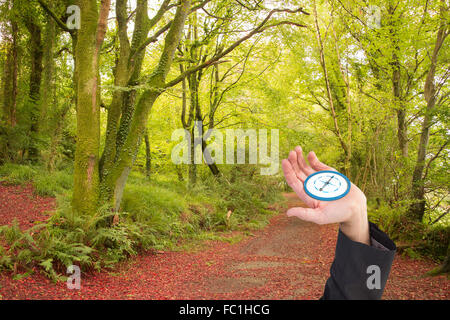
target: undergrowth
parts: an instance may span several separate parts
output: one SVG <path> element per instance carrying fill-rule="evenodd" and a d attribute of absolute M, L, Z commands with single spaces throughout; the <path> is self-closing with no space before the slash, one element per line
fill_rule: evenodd
<path fill-rule="evenodd" d="M 374 222 L 396 242 L 400 247 L 402 253 L 414 259 L 419 259 L 426 257 L 439 261 L 445 260 L 450 239 L 450 226 L 446 223 L 431 225 L 433 224 L 421 223 L 409 220 L 406 213 L 409 206 L 409 202 L 405 201 L 399 202 L 392 206 L 385 204 L 377 204 L 369 203 L 369 208 L 368 212 L 370 221 Z"/>
<path fill-rule="evenodd" d="M 34 186 L 35 193 L 41 196 L 49 196 L 54 197 L 72 189 L 73 184 L 72 169 L 67 169 L 59 171 L 49 171 L 39 166 L 33 166 L 8 163 L 0 166 L 0 182 L 3 182 L 7 184 L 23 184 L 30 183 Z"/>
<path fill-rule="evenodd" d="M 83 271 L 92 271 L 113 268 L 117 263 L 146 250 L 176 249 L 179 240 L 183 240 L 184 246 L 188 243 L 208 239 L 234 241 L 222 233 L 235 230 L 248 231 L 260 228 L 266 224 L 272 211 L 267 209 L 268 205 L 281 200 L 277 179 L 254 175 L 244 170 L 239 170 L 233 183 L 225 176 L 216 178 L 205 175 L 197 186 L 189 186 L 169 176 L 161 175 L 156 176 L 150 181 L 138 172 L 132 172 L 124 193 L 121 210 L 114 219 L 115 214 L 106 206 L 91 215 L 81 216 L 73 213 L 70 204 L 71 174 L 69 170 L 49 173 L 38 167 L 11 165 L 0 166 L 1 181 L 9 183 L 32 183 L 37 194 L 51 196 L 57 195 L 58 209 L 46 222 L 27 230 L 21 230 L 17 223 L 0 227 L 0 269 L 14 270 L 15 278 L 23 277 L 37 270 L 54 280 L 64 280 L 67 267 L 71 265 L 79 265 Z"/>

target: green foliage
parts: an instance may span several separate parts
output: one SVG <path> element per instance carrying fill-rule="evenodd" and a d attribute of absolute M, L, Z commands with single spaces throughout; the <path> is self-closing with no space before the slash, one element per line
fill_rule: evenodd
<path fill-rule="evenodd" d="M 408 221 L 405 214 L 408 209 L 408 203 L 398 203 L 393 207 L 389 206 L 388 204 L 383 202 L 379 204 L 370 203 L 368 212 L 369 220 L 378 225 L 384 231 L 394 240 L 407 240 L 401 237 L 409 236 L 409 234 L 413 233 L 418 230 L 411 230 L 411 228 L 416 228 L 417 224 Z M 404 232 L 405 228 L 409 228 L 408 232 Z"/>
<path fill-rule="evenodd" d="M 44 196 L 55 196 L 63 193 L 71 189 L 73 184 L 73 178 L 70 172 L 66 171 L 57 171 L 51 172 L 41 171 L 39 175 L 37 175 L 33 181 L 34 186 L 37 194 Z"/>
<path fill-rule="evenodd" d="M 195 194 L 198 202 L 207 200 L 211 205 L 204 207 L 197 205 L 191 206 L 191 210 L 195 213 L 192 217 L 193 224 L 207 230 L 252 230 L 259 229 L 267 223 L 269 217 L 272 212 L 268 210 L 269 205 L 278 202 L 282 201 L 281 197 L 279 179 L 274 177 L 261 176 L 255 172 L 259 169 L 253 166 L 243 165 L 226 170 L 225 167 L 221 168 L 222 172 L 222 176 L 215 178 L 207 171 L 202 174 L 202 184 L 194 187 L 190 193 Z"/>
<path fill-rule="evenodd" d="M 94 215 L 82 216 L 73 213 L 67 195 L 59 197 L 58 211 L 44 224 L 39 224 L 26 231 L 21 230 L 18 225 L 0 227 L 0 268 L 22 271 L 17 277 L 25 276 L 33 270 L 38 269 L 53 280 L 64 279 L 65 268 L 76 263 L 84 270 L 98 270 L 102 268 L 111 268 L 117 263 L 137 254 L 143 250 L 160 250 L 168 248 L 174 249 L 179 239 L 198 240 L 210 239 L 232 241 L 232 239 L 221 237 L 217 232 L 235 230 L 253 230 L 263 226 L 271 212 L 266 210 L 268 204 L 279 200 L 279 188 L 274 179 L 267 179 L 250 173 L 255 171 L 240 168 L 233 184 L 223 177 L 219 179 L 209 178 L 205 180 L 205 184 L 190 190 L 182 183 L 174 182 L 170 176 L 160 176 L 158 180 L 149 181 L 138 172 L 133 173 L 125 190 L 121 211 L 113 223 L 115 214 L 111 212 L 108 206 L 101 207 Z M 67 191 L 71 186 L 71 175 L 67 172 L 56 172 L 48 174 L 49 178 L 42 178 L 42 169 L 15 165 L 0 167 L 3 176 L 16 183 L 32 180 L 36 187 L 41 186 L 40 193 L 48 195 Z M 231 209 L 232 215 L 226 215 Z"/>
<path fill-rule="evenodd" d="M 7 183 L 12 184 L 21 184 L 32 181 L 32 179 L 36 176 L 37 172 L 36 169 L 30 166 L 21 165 L 9 163 L 0 166 L 0 176 L 1 180 Z"/>
<path fill-rule="evenodd" d="M 54 280 L 62 279 L 60 274 L 64 274 L 67 267 L 74 264 L 80 265 L 85 270 L 99 269 L 103 267 L 110 267 L 131 255 L 136 255 L 138 248 L 148 248 L 157 241 L 148 229 L 139 224 L 128 224 L 126 220 L 110 227 L 106 226 L 112 213 L 100 212 L 96 215 L 87 217 L 77 216 L 66 210 L 59 210 L 46 225 L 38 225 L 29 230 L 23 231 L 16 224 L 10 227 L 4 226 L 0 228 L 0 237 L 6 244 L 7 249 L 2 248 L 2 258 L 0 262 L 0 267 L 8 269 L 22 268 L 26 270 L 36 267 Z"/>
<path fill-rule="evenodd" d="M 70 168 L 63 171 L 54 171 L 50 172 L 39 166 L 24 165 L 7 163 L 0 167 L 0 181 L 10 184 L 20 184 L 31 183 L 34 187 L 36 194 L 43 196 L 51 196 L 53 197 L 71 190 L 73 183 L 73 178 Z"/>
<path fill-rule="evenodd" d="M 55 280 L 60 278 L 57 272 L 64 273 L 62 266 L 68 266 L 77 263 L 84 265 L 90 265 L 92 261 L 90 255 L 93 249 L 81 243 L 66 241 L 80 230 L 74 230 L 68 233 L 64 233 L 51 223 L 47 225 L 38 225 L 23 232 L 15 222 L 12 226 L 4 226 L 0 227 L 0 238 L 7 244 L 7 249 L 2 248 L 3 253 L 0 266 L 7 269 L 12 269 L 16 270 L 22 268 L 29 271 L 34 267 L 39 266 L 46 275 Z"/>
<path fill-rule="evenodd" d="M 426 256 L 441 261 L 445 259 L 447 253 L 447 249 L 450 242 L 450 226 L 441 224 L 429 225 L 408 219 L 408 216 L 405 214 L 408 209 L 410 202 L 399 202 L 390 206 L 385 203 L 377 204 L 373 203 L 369 203 L 369 208 L 368 212 L 370 221 L 375 223 L 395 241 L 402 247 L 402 252 L 413 259 L 417 259 Z"/>

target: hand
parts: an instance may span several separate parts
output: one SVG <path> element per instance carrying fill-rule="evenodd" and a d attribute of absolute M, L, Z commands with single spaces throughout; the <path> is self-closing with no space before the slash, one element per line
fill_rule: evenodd
<path fill-rule="evenodd" d="M 344 197 L 335 201 L 322 201 L 314 199 L 308 196 L 304 190 L 304 182 L 308 176 L 318 171 L 330 170 L 338 171 L 320 162 L 314 152 L 310 152 L 308 155 L 309 166 L 305 161 L 301 147 L 296 147 L 295 150 L 290 152 L 288 159 L 282 160 L 282 166 L 287 183 L 294 190 L 297 195 L 309 208 L 303 208 L 299 207 L 288 209 L 287 216 L 295 216 L 303 220 L 323 225 L 323 224 L 340 223 L 340 228 L 343 233 L 352 240 L 370 245 L 369 234 L 369 227 L 367 215 L 367 201 L 363 192 L 352 183 L 349 193 Z"/>

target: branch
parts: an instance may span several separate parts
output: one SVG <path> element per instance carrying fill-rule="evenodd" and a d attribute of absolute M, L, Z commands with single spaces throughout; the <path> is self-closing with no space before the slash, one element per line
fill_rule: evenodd
<path fill-rule="evenodd" d="M 439 155 L 442 151 L 447 145 L 449 143 L 448 141 L 443 145 L 442 145 L 436 154 L 431 158 L 427 164 L 423 178 L 424 180 L 427 176 L 430 165 Z"/>
<path fill-rule="evenodd" d="M 127 52 L 129 52 L 130 48 L 130 44 L 128 36 L 128 24 L 127 7 L 126 0 L 117 0 L 116 3 L 116 17 L 118 30 L 117 33 L 120 40 L 121 51 L 123 50 Z"/>
<path fill-rule="evenodd" d="M 435 224 L 437 222 L 446 215 L 450 212 L 450 209 L 447 209 L 445 212 L 432 222 L 429 224 L 431 225 Z"/>
<path fill-rule="evenodd" d="M 270 19 L 272 15 L 278 12 L 290 12 L 288 13 L 300 12 L 306 14 L 301 7 L 297 10 L 283 9 L 277 9 L 271 10 L 264 20 L 254 29 L 245 36 L 236 41 L 231 46 L 217 54 L 210 59 L 203 63 L 195 67 L 193 67 L 187 70 L 182 74 L 173 80 L 167 83 L 164 87 L 167 88 L 171 87 L 181 82 L 183 78 L 188 76 L 200 70 L 210 66 L 231 52 L 241 44 L 255 35 L 262 32 L 267 29 L 271 27 L 278 26 L 284 24 L 293 24 L 300 27 L 308 27 L 305 25 L 299 24 L 294 22 L 284 21 L 268 26 L 265 25 Z"/>
<path fill-rule="evenodd" d="M 133 58 L 141 51 L 145 49 L 148 45 L 157 41 L 159 37 L 160 36 L 168 30 L 169 30 L 173 21 L 174 20 L 171 20 L 151 36 L 144 41 L 133 54 Z M 209 2 L 212 0 L 206 0 L 204 1 L 198 5 L 191 8 L 189 14 L 201 8 Z M 152 22 L 152 27 L 153 26 L 161 19 L 162 15 L 160 17 L 158 14 L 151 20 L 153 21 L 155 18 L 159 16 L 159 20 Z M 163 10 L 162 12 L 163 13 L 172 7 L 173 6 L 167 6 L 164 12 Z M 162 7 L 160 10 L 161 11 Z"/>
<path fill-rule="evenodd" d="M 328 112 L 330 112 L 330 109 L 323 105 L 323 104 L 315 94 L 311 88 L 308 88 L 308 90 L 313 97 L 316 101 L 317 104 L 323 109 Z M 326 98 L 325 100 L 328 102 Z"/>
<path fill-rule="evenodd" d="M 203 8 L 206 4 L 210 2 L 212 0 L 206 0 L 202 2 L 198 5 L 191 8 L 190 13 L 191 13 L 199 9 Z"/>
<path fill-rule="evenodd" d="M 111 0 L 101 0 L 101 5 L 99 13 L 97 29 L 96 42 L 96 52 L 100 52 L 99 51 L 104 41 L 107 29 L 107 20 L 110 10 L 111 4 Z"/>
<path fill-rule="evenodd" d="M 203 13 L 204 12 L 209 16 L 218 20 L 225 20 L 232 21 L 232 19 L 230 18 L 226 18 L 217 16 L 209 12 L 204 8 L 202 8 Z"/>
<path fill-rule="evenodd" d="M 261 9 L 261 6 L 260 5 L 261 1 L 260 1 L 257 3 L 256 3 L 255 7 L 250 7 L 247 5 L 238 0 L 235 0 L 238 4 L 250 11 L 258 11 L 256 10 Z"/>
<path fill-rule="evenodd" d="M 58 57 L 65 51 L 66 51 L 70 54 L 74 54 L 73 53 L 67 46 L 63 47 L 56 53 L 57 58 Z"/>
<path fill-rule="evenodd" d="M 173 21 L 170 21 L 160 29 L 152 36 L 148 38 L 147 39 L 135 52 L 133 56 L 137 55 L 139 52 L 143 50 L 150 44 L 157 41 L 160 35 L 170 29 L 172 22 Z"/>
<path fill-rule="evenodd" d="M 60 28 L 69 33 L 72 34 L 74 33 L 74 30 L 69 29 L 66 24 L 61 21 L 57 16 L 48 6 L 43 0 L 37 0 L 38 2 L 44 10 L 45 11 L 52 17 Z"/>
<path fill-rule="evenodd" d="M 169 6 L 170 0 L 165 0 L 154 17 L 151 19 L 149 25 L 150 25 L 150 29 L 154 27 L 162 18 L 163 17 L 165 12 L 169 10 L 172 6 Z"/>
<path fill-rule="evenodd" d="M 437 105 L 441 105 L 450 95 L 450 91 L 446 93 L 441 96 L 437 104 Z"/>

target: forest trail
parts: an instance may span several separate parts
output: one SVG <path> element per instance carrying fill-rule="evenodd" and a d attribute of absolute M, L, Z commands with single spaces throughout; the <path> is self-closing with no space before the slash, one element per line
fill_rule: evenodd
<path fill-rule="evenodd" d="M 164 252 L 157 254 L 143 254 L 122 265 L 113 273 L 102 272 L 82 275 L 81 290 L 68 290 L 65 283 L 55 284 L 38 273 L 20 280 L 13 280 L 10 273 L 0 273 L 0 299 L 317 299 L 321 297 L 333 258 L 338 225 L 319 226 L 304 222 L 296 218 L 288 218 L 283 211 L 273 217 L 267 227 L 257 232 L 238 243 L 233 244 L 217 241 L 207 241 L 200 250 L 180 252 Z M 450 299 L 450 281 L 443 276 L 431 278 L 420 275 L 437 265 L 430 261 L 414 260 L 397 254 L 383 299 Z M 285 194 L 289 207 L 302 205 L 294 194 Z"/>

